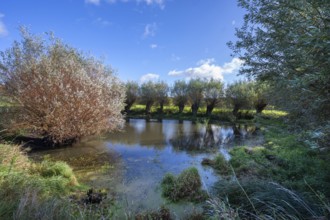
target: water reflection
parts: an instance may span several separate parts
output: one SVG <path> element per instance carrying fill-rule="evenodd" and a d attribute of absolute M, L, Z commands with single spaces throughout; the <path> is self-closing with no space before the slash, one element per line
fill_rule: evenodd
<path fill-rule="evenodd" d="M 169 172 L 178 174 L 187 168 L 193 166 L 198 169 L 205 190 L 211 189 L 214 183 L 221 178 L 212 168 L 202 166 L 201 162 L 204 157 L 212 158 L 219 152 L 229 159 L 228 149 L 238 145 L 257 145 L 262 138 L 254 135 L 255 127 L 243 125 L 225 125 L 194 123 L 190 121 L 166 120 L 158 121 L 138 119 L 131 119 L 126 124 L 122 132 L 118 132 L 106 135 L 101 139 L 83 142 L 70 148 L 51 150 L 41 154 L 49 154 L 54 158 L 69 162 L 78 174 L 80 181 L 98 188 L 106 188 L 116 195 L 119 207 L 126 206 L 128 211 L 132 213 L 143 210 L 157 209 L 166 202 L 161 196 L 160 183 L 164 175 Z M 195 205 L 181 203 L 170 205 L 171 210 L 175 212 L 178 217 L 182 216 L 189 211 L 189 207 L 193 210 Z M 109 163 L 109 169 L 104 170 L 103 162 Z M 125 209 L 120 215 L 117 219 L 122 219 L 126 213 Z"/>
<path fill-rule="evenodd" d="M 227 148 L 236 145 L 249 145 L 249 140 L 253 135 L 255 130 L 254 126 L 236 124 L 230 125 L 222 125 L 195 123 L 188 121 L 169 120 L 153 121 L 148 122 L 142 119 L 130 119 L 123 132 L 108 135 L 107 138 L 113 143 L 118 143 L 130 145 L 139 145 L 145 147 L 151 147 L 161 149 L 170 146 L 177 151 L 181 150 L 186 151 L 200 151 L 202 152 L 218 150 L 220 148 Z"/>

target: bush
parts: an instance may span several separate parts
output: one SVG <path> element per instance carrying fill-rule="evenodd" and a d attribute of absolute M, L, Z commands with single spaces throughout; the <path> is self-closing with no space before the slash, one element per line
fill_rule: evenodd
<path fill-rule="evenodd" d="M 111 69 L 92 57 L 84 55 L 73 48 L 52 37 L 47 40 L 33 35 L 22 29 L 22 42 L 15 42 L 11 48 L 0 54 L 0 81 L 4 84 L 6 96 L 17 102 L 20 107 L 16 116 L 12 119 L 9 127 L 14 130 L 19 130 L 23 129 L 46 137 L 54 143 L 70 143 L 76 141 L 84 136 L 98 134 L 102 132 L 117 129 L 123 121 L 121 112 L 125 95 L 125 90 L 123 86 L 114 75 Z"/>
<path fill-rule="evenodd" d="M 162 195 L 170 200 L 175 202 L 184 199 L 191 201 L 199 201 L 203 200 L 206 196 L 205 192 L 201 190 L 201 179 L 198 172 L 197 168 L 192 167 L 185 170 L 177 177 L 171 174 L 166 174 L 162 181 Z"/>

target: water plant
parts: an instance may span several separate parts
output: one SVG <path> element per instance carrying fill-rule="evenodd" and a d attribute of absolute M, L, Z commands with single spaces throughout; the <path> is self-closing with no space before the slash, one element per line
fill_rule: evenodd
<path fill-rule="evenodd" d="M 171 201 L 176 202 L 180 200 L 196 201 L 200 201 L 206 198 L 206 193 L 201 189 L 202 183 L 198 171 L 194 166 L 185 170 L 179 175 L 177 177 L 170 173 L 165 175 L 163 179 L 161 184 L 162 188 L 162 195 Z"/>
<path fill-rule="evenodd" d="M 230 167 L 228 161 L 226 161 L 226 160 L 222 154 L 219 154 L 213 159 L 204 158 L 201 163 L 203 164 L 201 165 L 207 165 L 212 167 L 217 170 L 220 174 L 227 175 L 230 173 Z"/>

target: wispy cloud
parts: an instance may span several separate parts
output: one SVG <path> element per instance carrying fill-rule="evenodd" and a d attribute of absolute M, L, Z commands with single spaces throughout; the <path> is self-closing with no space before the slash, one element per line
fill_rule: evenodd
<path fill-rule="evenodd" d="M 164 9 L 165 5 L 165 0 L 135 0 L 138 2 L 143 2 L 147 4 L 148 5 L 157 5 L 162 9 Z"/>
<path fill-rule="evenodd" d="M 176 71 L 178 70 L 173 70 L 168 73 L 168 75 L 173 76 L 182 76 L 188 78 L 202 78 L 223 80 L 223 74 L 227 74 L 236 73 L 239 69 L 240 67 L 243 63 L 243 61 L 238 58 L 233 58 L 230 63 L 226 63 L 222 66 L 215 64 L 215 60 L 213 58 L 211 59 L 201 60 L 198 62 L 196 67 L 191 67 L 184 70 Z"/>
<path fill-rule="evenodd" d="M 89 4 L 100 5 L 101 0 L 85 0 L 85 3 Z"/>
<path fill-rule="evenodd" d="M 152 6 L 150 5 L 156 5 L 163 9 L 165 8 L 165 0 L 85 0 L 85 3 L 97 5 L 100 5 L 101 1 L 104 1 L 108 3 L 113 4 L 119 2 L 125 3 L 128 2 L 135 2 L 139 4 L 142 3 Z"/>
<path fill-rule="evenodd" d="M 237 23 L 236 22 L 235 20 L 231 20 L 233 21 L 231 22 L 233 26 Z"/>
<path fill-rule="evenodd" d="M 8 31 L 6 27 L 6 26 L 2 20 L 2 19 L 5 15 L 1 13 L 0 14 L 0 37 L 4 37 L 8 35 Z"/>
<path fill-rule="evenodd" d="M 145 38 L 155 36 L 157 28 L 157 27 L 156 23 L 152 23 L 150 24 L 146 24 L 145 28 L 144 29 L 143 37 Z"/>
<path fill-rule="evenodd" d="M 150 44 L 150 48 L 153 49 L 155 49 L 159 46 L 156 44 Z"/>
<path fill-rule="evenodd" d="M 175 54 L 171 54 L 171 60 L 176 62 L 181 60 L 181 57 L 180 57 Z"/>
<path fill-rule="evenodd" d="M 140 79 L 141 83 L 149 81 L 154 81 L 158 80 L 160 76 L 157 74 L 151 73 L 147 73 L 149 74 L 146 74 L 142 76 L 141 77 Z"/>
<path fill-rule="evenodd" d="M 112 24 L 111 22 L 100 17 L 99 17 L 93 22 L 96 24 L 100 25 L 104 27 L 109 26 Z"/>

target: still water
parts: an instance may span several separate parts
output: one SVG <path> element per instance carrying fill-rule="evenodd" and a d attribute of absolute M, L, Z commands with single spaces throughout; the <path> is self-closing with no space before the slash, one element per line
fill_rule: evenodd
<path fill-rule="evenodd" d="M 109 196 L 115 199 L 119 209 L 116 214 L 118 218 L 141 211 L 158 209 L 162 205 L 168 206 L 178 219 L 200 206 L 185 202 L 177 204 L 171 204 L 161 196 L 160 184 L 164 175 L 169 172 L 178 174 L 187 168 L 193 166 L 197 168 L 201 177 L 204 189 L 209 192 L 215 182 L 221 180 L 221 176 L 216 173 L 212 168 L 200 165 L 203 158 L 213 158 L 216 154 L 221 153 L 229 160 L 229 150 L 236 146 L 254 146 L 260 144 L 263 138 L 255 133 L 255 126 L 194 123 L 190 121 L 167 120 L 157 121 L 147 121 L 143 119 L 130 119 L 125 125 L 122 131 L 106 135 L 101 138 L 82 142 L 71 147 L 37 152 L 37 156 L 49 155 L 52 159 L 67 161 L 74 169 L 80 182 L 87 184 L 95 188 L 106 188 L 109 192 Z"/>

